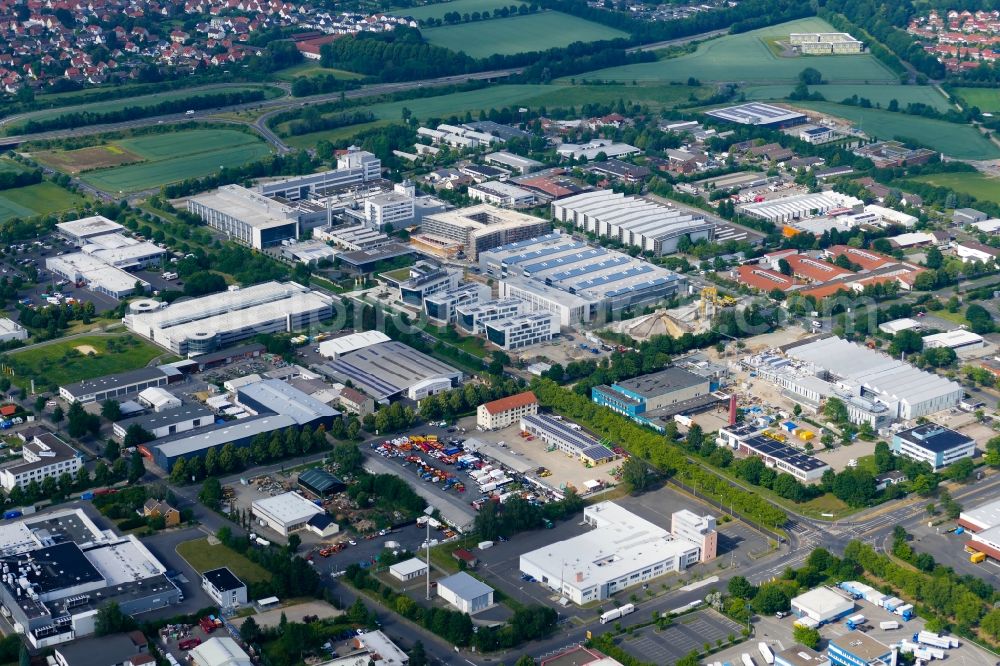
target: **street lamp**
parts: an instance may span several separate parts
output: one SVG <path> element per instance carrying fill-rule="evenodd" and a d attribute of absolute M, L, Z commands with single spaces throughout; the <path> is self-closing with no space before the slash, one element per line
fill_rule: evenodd
<path fill-rule="evenodd" d="M 426 529 L 425 547 L 426 551 L 426 600 L 431 600 L 430 591 L 430 539 L 429 535 L 430 523 L 430 518 L 434 511 L 434 507 L 429 505 L 425 508 L 424 513 L 428 519 L 425 523 Z"/>

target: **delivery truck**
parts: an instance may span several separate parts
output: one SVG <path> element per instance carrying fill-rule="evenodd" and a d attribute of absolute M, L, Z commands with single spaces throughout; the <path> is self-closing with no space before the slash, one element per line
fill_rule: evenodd
<path fill-rule="evenodd" d="M 744 666 L 756 666 L 754 661 L 748 653 L 742 653 L 741 656 L 741 660 Z"/>
<path fill-rule="evenodd" d="M 758 645 L 758 649 L 763 659 L 766 664 L 770 665 L 774 664 L 774 657 L 773 653 L 769 647 L 765 642 L 761 641 Z"/>
<path fill-rule="evenodd" d="M 865 616 L 862 614 L 858 614 L 847 618 L 846 623 L 848 629 L 852 630 L 856 629 L 864 624 L 866 620 Z"/>

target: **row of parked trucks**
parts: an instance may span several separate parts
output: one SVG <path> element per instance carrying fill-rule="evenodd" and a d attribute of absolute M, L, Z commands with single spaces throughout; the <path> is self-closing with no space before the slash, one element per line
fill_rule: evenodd
<path fill-rule="evenodd" d="M 903 621 L 907 621 L 915 617 L 914 607 L 901 599 L 882 593 L 868 585 L 855 581 L 843 581 L 838 587 L 852 596 L 856 600 L 861 599 L 901 617 Z"/>
<path fill-rule="evenodd" d="M 927 631 L 921 631 L 912 635 L 911 640 L 903 639 L 898 646 L 899 650 L 905 654 L 912 654 L 918 661 L 917 663 L 930 661 L 935 659 L 942 660 L 947 656 L 946 650 L 959 647 L 960 643 L 957 639 Z"/>

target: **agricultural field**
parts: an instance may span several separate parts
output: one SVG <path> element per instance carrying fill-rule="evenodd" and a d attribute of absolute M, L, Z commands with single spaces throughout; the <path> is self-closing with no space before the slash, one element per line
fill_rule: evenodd
<path fill-rule="evenodd" d="M 28 218 L 40 215 L 47 215 L 77 208 L 85 202 L 83 198 L 49 181 L 45 181 L 33 185 L 0 191 L 0 223 L 15 218 Z"/>
<path fill-rule="evenodd" d="M 275 86 L 253 85 L 219 85 L 192 89 L 171 91 L 162 93 L 117 99 L 32 112 L 25 115 L 5 128 L 7 134 L 16 134 L 23 121 L 32 120 L 38 121 L 52 118 L 69 113 L 82 112 L 102 113 L 119 111 L 127 107 L 140 106 L 147 106 L 163 102 L 181 100 L 208 94 L 245 92 L 253 90 L 264 90 L 268 98 L 275 98 L 285 93 Z"/>
<path fill-rule="evenodd" d="M 279 80 L 289 82 L 293 82 L 297 79 L 305 77 L 312 77 L 326 75 L 331 75 L 338 79 L 351 80 L 362 79 L 363 75 L 357 73 L 339 69 L 322 67 L 317 61 L 307 61 L 282 70 L 276 73 L 275 77 Z"/>
<path fill-rule="evenodd" d="M 146 366 L 152 360 L 160 356 L 167 356 L 172 360 L 176 358 L 154 345 L 134 335 L 125 333 L 110 335 L 93 335 L 60 340 L 21 351 L 9 352 L 6 358 L 15 373 L 11 379 L 16 385 L 27 386 L 33 378 L 39 389 L 51 385 L 60 385 Z"/>
<path fill-rule="evenodd" d="M 944 97 L 933 86 L 885 85 L 854 85 L 831 84 L 809 87 L 810 92 L 819 92 L 827 101 L 839 103 L 855 94 L 860 98 L 868 98 L 872 103 L 885 107 L 895 98 L 902 108 L 911 103 L 922 103 L 943 112 L 952 107 Z M 746 87 L 743 91 L 749 100 L 778 100 L 786 98 L 792 91 L 795 86 L 787 84 L 785 85 L 755 86 Z"/>
<path fill-rule="evenodd" d="M 83 155 L 76 155 L 79 151 L 54 151 L 43 156 L 47 163 L 61 170 L 77 169 L 88 184 L 107 192 L 134 192 L 156 188 L 188 178 L 204 176 L 222 167 L 235 167 L 264 157 L 270 153 L 270 147 L 260 139 L 242 131 L 223 129 L 193 129 L 161 134 L 154 134 L 113 141 Z M 109 162 L 126 158 L 134 156 L 141 160 L 137 163 L 117 166 Z"/>
<path fill-rule="evenodd" d="M 768 45 L 778 38 L 786 39 L 790 32 L 834 32 L 830 25 L 818 18 L 806 18 L 735 35 L 728 35 L 700 44 L 695 52 L 654 62 L 620 66 L 588 73 L 587 79 L 624 82 L 685 81 L 690 77 L 705 81 L 746 82 L 764 84 L 796 83 L 800 72 L 808 66 L 821 72 L 824 80 L 834 83 L 871 84 L 898 84 L 898 77 L 871 55 L 781 57 L 774 53 Z"/>
<path fill-rule="evenodd" d="M 980 173 L 943 173 L 918 176 L 910 179 L 915 181 L 927 183 L 934 186 L 948 188 L 974 197 L 981 200 L 1000 204 L 1000 178 L 996 178 Z"/>
<path fill-rule="evenodd" d="M 492 14 L 493 10 L 504 7 L 519 7 L 526 4 L 520 0 L 453 0 L 449 2 L 436 3 L 418 7 L 402 8 L 388 12 L 396 16 L 411 17 L 419 20 L 434 19 L 441 19 L 446 13 L 457 12 L 461 14 L 477 12 L 488 12 Z"/>
<path fill-rule="evenodd" d="M 895 137 L 914 138 L 934 150 L 939 151 L 953 158 L 965 160 L 988 160 L 1000 157 L 1000 148 L 971 126 L 905 114 L 843 105 L 826 102 L 796 102 L 794 105 L 848 120 L 853 123 L 868 135 L 882 139 L 891 139 Z"/>
<path fill-rule="evenodd" d="M 421 33 L 429 43 L 467 54 L 475 58 L 481 58 L 496 54 L 506 55 L 544 50 L 566 46 L 574 42 L 588 42 L 628 37 L 627 33 L 563 13 L 552 11 L 546 11 L 534 14 L 425 29 Z"/>
<path fill-rule="evenodd" d="M 991 113 L 1000 112 L 1000 89 L 990 88 L 956 88 L 952 91 L 964 101 L 963 106 L 978 107 L 981 111 Z"/>
<path fill-rule="evenodd" d="M 46 151 L 33 154 L 34 159 L 47 166 L 70 175 L 77 175 L 83 171 L 115 167 L 144 161 L 144 158 L 115 144 L 107 144 L 66 151 Z"/>

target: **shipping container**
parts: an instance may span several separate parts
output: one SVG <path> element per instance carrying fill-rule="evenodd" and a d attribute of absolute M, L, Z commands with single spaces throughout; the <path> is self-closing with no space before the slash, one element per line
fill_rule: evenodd
<path fill-rule="evenodd" d="M 900 625 L 898 621 L 883 621 L 885 622 L 880 622 L 879 626 L 881 630 L 892 630 L 899 629 Z"/>

